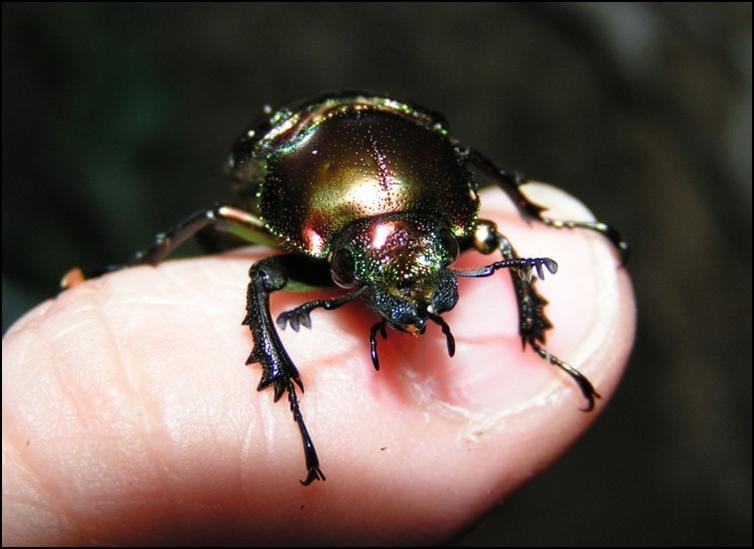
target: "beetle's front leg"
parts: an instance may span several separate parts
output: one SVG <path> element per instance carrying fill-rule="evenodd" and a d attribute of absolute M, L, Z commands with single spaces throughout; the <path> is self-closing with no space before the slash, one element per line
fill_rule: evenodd
<path fill-rule="evenodd" d="M 486 276 L 501 267 L 512 267 L 512 277 L 519 314 L 519 333 L 524 347 L 528 344 L 544 359 L 566 372 L 578 385 L 583 395 L 587 400 L 587 411 L 594 408 L 596 398 L 600 397 L 589 380 L 576 369 L 548 352 L 542 345 L 545 341 L 545 332 L 553 326 L 545 314 L 544 309 L 548 301 L 537 292 L 535 286 L 536 278 L 530 276 L 530 268 L 536 268 L 541 279 L 544 272 L 542 266 L 546 267 L 551 273 L 555 273 L 558 265 L 550 258 L 536 258 L 532 259 L 520 258 L 506 237 L 499 233 L 494 222 L 481 219 L 477 221 L 473 239 L 473 245 L 478 251 L 488 254 L 498 249 L 505 260 L 471 272 L 475 274 L 464 273 L 464 276 Z"/>
<path fill-rule="evenodd" d="M 316 451 L 301 414 L 295 389 L 294 382 L 303 390 L 303 385 L 298 371 L 285 349 L 275 329 L 271 316 L 269 304 L 269 297 L 271 293 L 282 289 L 287 285 L 292 274 L 296 272 L 296 268 L 300 258 L 291 254 L 265 258 L 252 266 L 249 272 L 251 279 L 248 286 L 247 299 L 247 313 L 243 323 L 249 326 L 254 342 L 254 348 L 246 363 L 261 363 L 263 370 L 257 391 L 272 385 L 274 392 L 274 401 L 277 402 L 286 390 L 288 394 L 289 405 L 303 442 L 307 471 L 307 478 L 301 482 L 305 486 L 316 480 L 325 480 L 325 476 L 320 468 Z"/>

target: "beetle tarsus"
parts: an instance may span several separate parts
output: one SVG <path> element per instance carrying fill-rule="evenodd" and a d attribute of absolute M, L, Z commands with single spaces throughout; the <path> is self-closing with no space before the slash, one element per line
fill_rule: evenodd
<path fill-rule="evenodd" d="M 543 266 L 552 274 L 556 273 L 559 265 L 552 259 L 547 257 L 539 258 L 527 258 L 511 257 L 476 269 L 459 271 L 455 270 L 453 271 L 456 276 L 469 277 L 484 277 L 491 276 L 496 271 L 500 269 L 507 268 L 520 272 L 527 280 L 531 280 L 531 268 L 535 269 L 539 278 L 544 280 L 545 276 Z"/>
<path fill-rule="evenodd" d="M 300 325 L 306 328 L 311 328 L 311 318 L 309 312 L 306 310 L 301 310 L 302 306 L 282 313 L 276 318 L 276 324 L 281 330 L 285 329 L 287 324 L 290 324 L 291 329 L 298 333 Z"/>
<path fill-rule="evenodd" d="M 468 147 L 457 147 L 458 154 L 478 170 L 489 180 L 494 183 L 509 196 L 521 213 L 526 219 L 535 219 L 549 226 L 557 228 L 582 228 L 598 232 L 607 238 L 618 251 L 622 266 L 626 264 L 630 249 L 628 244 L 621 236 L 619 232 L 615 227 L 599 221 L 588 222 L 552 219 L 542 215 L 547 208 L 533 202 L 521 191 L 521 187 L 530 181 L 519 172 L 511 172 L 501 169 L 497 164 L 475 149 Z"/>
<path fill-rule="evenodd" d="M 539 216 L 539 220 L 544 224 L 548 226 L 560 229 L 564 228 L 569 229 L 581 228 L 591 230 L 600 233 L 609 240 L 618 251 L 621 259 L 621 266 L 625 265 L 628 260 L 630 250 L 630 246 L 622 237 L 619 231 L 613 227 L 605 223 L 598 221 L 581 221 L 561 220 L 550 218 L 543 216 Z"/>
<path fill-rule="evenodd" d="M 315 480 L 327 480 L 319 465 L 319 460 L 312 441 L 305 424 L 299 408 L 295 387 L 291 381 L 288 381 L 285 388 L 288 393 L 289 407 L 298 426 L 304 448 L 305 459 L 307 470 L 307 476 L 305 480 L 300 481 L 302 485 L 306 486 Z"/>
<path fill-rule="evenodd" d="M 78 285 L 87 280 L 101 276 L 108 273 L 123 269 L 127 265 L 113 264 L 96 266 L 87 268 L 75 267 L 65 273 L 60 282 L 60 288 L 66 290 Z"/>
<path fill-rule="evenodd" d="M 247 294 L 247 318 L 254 342 L 254 349 L 249 357 L 251 363 L 259 362 L 262 366 L 262 374 L 257 390 L 262 390 L 272 385 L 274 392 L 274 402 L 278 401 L 287 390 L 290 408 L 302 438 L 308 473 L 305 483 L 318 479 L 324 480 L 324 476 L 319 469 L 319 464 L 314 446 L 303 420 L 295 390 L 295 384 L 304 392 L 303 383 L 297 369 L 285 350 L 274 327 L 269 308 L 269 294 L 285 287 L 288 281 L 285 274 L 289 269 L 289 256 L 282 255 L 261 260 L 250 269 L 250 281 Z"/>
<path fill-rule="evenodd" d="M 285 329 L 287 323 L 289 323 L 292 329 L 297 332 L 300 325 L 311 329 L 311 311 L 317 308 L 322 308 L 326 310 L 333 310 L 352 301 L 358 297 L 366 290 L 367 286 L 361 286 L 356 289 L 342 296 L 333 299 L 315 300 L 306 303 L 282 313 L 277 317 L 276 322 L 277 326 L 281 329 Z"/>
<path fill-rule="evenodd" d="M 595 400 L 601 397 L 587 377 L 575 368 L 550 353 L 541 346 L 535 341 L 529 341 L 530 346 L 546 361 L 556 366 L 568 374 L 578 385 L 584 397 L 587 401 L 587 407 L 580 410 L 587 412 L 592 411 L 595 406 Z"/>

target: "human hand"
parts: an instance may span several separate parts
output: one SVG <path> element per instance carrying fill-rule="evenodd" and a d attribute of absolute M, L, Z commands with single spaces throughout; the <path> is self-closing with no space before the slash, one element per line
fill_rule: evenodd
<path fill-rule="evenodd" d="M 635 305 L 628 275 L 607 240 L 586 230 L 558 230 L 524 222 L 500 191 L 483 191 L 482 217 L 493 219 L 522 256 L 550 256 L 559 263 L 559 272 L 536 285 L 549 304 L 545 310 L 553 325 L 545 348 L 585 373 L 602 396 L 592 413 L 582 412 L 585 402 L 573 380 L 528 349 L 522 353 L 510 274 L 501 272 L 488 279 L 459 279 L 460 300 L 454 310 L 443 315 L 456 337 L 456 357 L 448 358 L 444 335 L 434 325 L 419 339 L 390 330 L 387 342 L 379 338 L 380 372 L 372 368 L 367 335 L 374 318 L 359 301 L 332 312 L 318 311 L 312 315 L 312 329 L 280 334 L 307 388 L 299 401 L 328 481 L 300 486 L 305 470 L 301 441 L 285 400 L 273 404 L 272 390 L 255 391 L 261 372 L 259 365 L 243 366 L 253 344 L 247 326 L 241 326 L 249 265 L 266 254 L 259 250 L 131 268 L 86 282 L 37 307 L 11 327 L 3 340 L 3 545 L 176 544 L 421 544 L 444 541 L 554 461 L 596 418 L 616 388 L 634 339 Z M 524 189 L 534 201 L 552 207 L 551 217 L 587 219 L 589 214 L 578 202 L 553 187 L 531 184 Z M 313 296 L 279 292 L 272 297 L 273 317 Z M 463 269 L 489 263 L 491 257 L 467 252 L 455 266 Z"/>

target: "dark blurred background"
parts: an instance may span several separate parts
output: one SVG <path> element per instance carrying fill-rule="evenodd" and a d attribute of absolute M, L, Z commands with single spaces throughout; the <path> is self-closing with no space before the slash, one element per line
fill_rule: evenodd
<path fill-rule="evenodd" d="M 751 544 L 751 243 L 752 65 L 751 4 L 462 4 L 44 5 L 3 3 L 3 123 L 2 164 L 3 330 L 33 305 L 56 294 L 59 277 L 70 267 L 122 260 L 190 212 L 231 196 L 220 169 L 230 144 L 265 103 L 280 104 L 329 89 L 356 88 L 387 91 L 447 114 L 454 135 L 510 168 L 562 185 L 623 231 L 634 246 L 630 264 L 639 304 L 638 339 L 624 383 L 596 426 L 553 468 L 516 494 L 459 539 L 457 544 Z"/>

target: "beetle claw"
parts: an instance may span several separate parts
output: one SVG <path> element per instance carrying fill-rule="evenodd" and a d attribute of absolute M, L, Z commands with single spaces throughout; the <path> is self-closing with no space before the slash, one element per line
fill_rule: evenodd
<path fill-rule="evenodd" d="M 294 332 L 298 332 L 299 330 L 300 323 L 299 322 L 299 316 L 294 314 L 289 318 L 288 319 L 288 323 L 289 321 L 290 325 Z"/>
<path fill-rule="evenodd" d="M 311 328 L 311 319 L 309 311 L 294 309 L 292 310 L 283 312 L 277 317 L 276 322 L 279 329 L 284 330 L 288 323 L 295 332 L 299 331 L 300 326 L 304 326 L 306 328 Z"/>
<path fill-rule="evenodd" d="M 575 381 L 582 393 L 583 397 L 587 400 L 587 404 L 586 408 L 581 408 L 581 411 L 588 412 L 594 410 L 596 399 L 601 397 L 587 377 L 569 364 L 552 355 L 535 341 L 529 341 L 531 346 L 543 359 L 559 368 L 569 375 Z"/>
<path fill-rule="evenodd" d="M 307 486 L 315 480 L 320 480 L 325 481 L 326 479 L 325 475 L 319 467 L 315 467 L 308 470 L 307 476 L 305 480 L 301 480 L 299 481 L 303 486 Z"/>
<path fill-rule="evenodd" d="M 300 324 L 305 327 L 305 328 L 310 329 L 312 325 L 311 322 L 311 318 L 309 313 L 307 312 L 308 313 L 303 313 L 299 318 Z"/>

